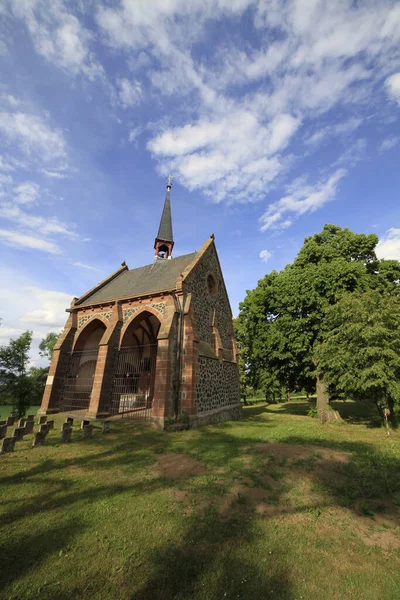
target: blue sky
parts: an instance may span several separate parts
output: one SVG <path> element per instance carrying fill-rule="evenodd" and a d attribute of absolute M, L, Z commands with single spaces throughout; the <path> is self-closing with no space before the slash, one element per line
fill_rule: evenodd
<path fill-rule="evenodd" d="M 0 257 L 1 342 L 29 328 L 34 331 L 35 345 L 47 331 L 60 329 L 66 320 L 64 311 L 73 296 L 79 296 L 126 260 L 130 268 L 150 263 L 165 192 L 165 175 L 174 175 L 172 194 L 175 256 L 198 249 L 213 231 L 235 314 L 245 294 L 266 272 L 292 261 L 306 236 L 319 231 L 328 222 L 362 232 L 376 232 L 380 237 L 379 256 L 400 259 L 400 4 L 394 0 L 190 0 L 103 0 L 3 0 L 0 4 Z"/>

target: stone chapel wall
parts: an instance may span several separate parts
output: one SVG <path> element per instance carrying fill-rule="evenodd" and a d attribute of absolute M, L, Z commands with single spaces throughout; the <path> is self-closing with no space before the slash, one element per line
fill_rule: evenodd
<path fill-rule="evenodd" d="M 229 302 L 226 293 L 219 265 L 214 247 L 210 246 L 193 271 L 187 278 L 185 282 L 187 292 L 192 293 L 192 300 L 196 321 L 197 328 L 200 340 L 211 344 L 211 325 L 210 321 L 211 317 L 212 309 L 216 310 L 216 323 L 221 339 L 224 348 L 230 348 L 229 331 L 232 317 Z M 207 288 L 207 276 L 211 273 L 217 281 L 217 293 L 215 297 L 208 293 Z"/>
<path fill-rule="evenodd" d="M 198 414 L 222 408 L 236 406 L 240 404 L 239 385 L 238 368 L 236 363 L 222 361 L 204 356 L 199 356 L 199 374 L 198 381 L 196 385 L 196 405 Z"/>

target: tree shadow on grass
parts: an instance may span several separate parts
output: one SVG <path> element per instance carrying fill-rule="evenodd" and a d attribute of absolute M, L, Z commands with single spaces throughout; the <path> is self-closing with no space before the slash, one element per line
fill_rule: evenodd
<path fill-rule="evenodd" d="M 358 513 L 360 504 L 370 505 L 372 513 L 374 505 L 379 505 L 381 501 L 386 504 L 381 509 L 396 518 L 400 519 L 400 461 L 396 456 L 377 453 L 371 444 L 361 442 L 324 440 L 318 438 L 303 436 L 289 436 L 281 440 L 281 443 L 290 444 L 305 444 L 319 448 L 326 448 L 338 452 L 350 454 L 348 461 L 343 461 L 338 457 L 322 461 L 320 467 L 312 470 L 310 477 L 319 483 L 323 488 L 335 501 L 337 505 L 351 509 Z"/>
<path fill-rule="evenodd" d="M 257 535 L 251 521 L 251 515 L 244 512 L 240 519 L 224 521 L 223 514 L 209 511 L 204 514 L 197 514 L 189 520 L 186 533 L 178 545 L 168 543 L 161 545 L 152 553 L 151 560 L 153 567 L 151 576 L 131 596 L 132 600 L 162 600 L 195 598 L 207 600 L 211 598 L 240 598 L 244 600 L 248 598 L 264 600 L 268 598 L 277 598 L 283 600 L 290 600 L 294 597 L 289 574 L 285 566 L 284 551 L 271 544 L 270 554 L 255 561 L 249 560 L 244 550 L 240 552 L 240 546 L 250 547 Z M 273 554 L 273 558 L 268 562 L 268 556 Z M 128 578 L 132 577 L 134 573 L 128 573 Z"/>
<path fill-rule="evenodd" d="M 244 407 L 244 417 L 247 421 L 247 419 L 252 419 L 258 416 L 267 412 L 267 406 L 266 404 L 262 404 L 260 405 Z"/>
<path fill-rule="evenodd" d="M 302 473 L 326 492 L 332 503 L 357 512 L 359 498 L 375 501 L 400 494 L 399 459 L 376 453 L 372 445 L 360 442 L 324 440 L 311 436 L 288 436 L 279 442 L 288 445 L 330 449 L 351 454 L 350 462 L 344 462 L 333 456 L 318 464 L 313 460 L 287 462 L 280 464 L 268 457 L 268 445 L 260 452 L 258 438 L 246 434 L 248 426 L 259 429 L 260 423 L 246 419 L 242 432 L 239 424 L 223 424 L 195 431 L 172 434 L 143 430 L 136 436 L 129 424 L 119 439 L 101 438 L 90 440 L 87 447 L 91 452 L 83 456 L 47 460 L 33 467 L 0 480 L 0 487 L 5 481 L 16 488 L 15 503 L 5 516 L 3 531 L 11 522 L 15 525 L 19 519 L 48 514 L 49 529 L 15 535 L 5 541 L 0 557 L 3 574 L 2 585 L 8 586 L 41 564 L 89 529 L 92 521 L 79 518 L 79 509 L 95 509 L 96 503 L 105 499 L 111 504 L 123 493 L 134 492 L 127 500 L 132 503 L 156 492 L 169 493 L 171 510 L 177 510 L 177 501 L 172 492 L 187 488 L 201 499 L 208 475 L 224 478 L 232 484 L 232 479 L 245 479 L 248 487 L 262 486 L 264 476 Z M 226 597 L 264 599 L 269 597 L 290 600 L 295 597 L 290 581 L 291 575 L 284 544 L 271 544 L 271 558 L 251 555 L 261 533 L 252 505 L 241 504 L 237 492 L 234 500 L 236 513 L 230 513 L 231 506 L 218 506 L 226 497 L 222 482 L 215 481 L 216 487 L 220 486 L 219 497 L 211 488 L 212 501 L 197 507 L 185 517 L 181 535 L 175 536 L 175 544 L 162 538 L 156 547 L 143 549 L 143 563 L 138 567 L 126 559 L 121 572 L 124 596 L 137 600 L 184 600 L 191 597 L 201 600 Z M 157 460 L 157 452 L 176 452 L 194 457 L 206 465 L 206 477 L 188 476 L 176 480 L 160 476 L 154 471 L 141 480 L 136 476 Z M 95 575 L 92 571 L 84 594 L 77 583 L 63 582 L 61 588 L 52 597 L 51 590 L 41 592 L 42 598 L 56 597 L 60 600 L 79 597 L 119 597 L 109 574 L 110 560 L 107 556 L 105 565 L 100 559 Z M 101 471 L 108 479 L 97 485 L 73 482 L 76 488 L 67 489 L 65 477 L 58 477 L 58 470 L 65 473 L 70 466 L 90 473 Z M 22 475 L 24 483 L 40 484 L 43 492 L 26 500 L 17 495 Z M 285 490 L 279 483 L 273 491 L 274 510 L 261 518 L 268 519 L 279 511 L 281 498 Z M 117 469 L 126 469 L 127 479 L 122 483 L 116 483 Z M 59 527 L 51 526 L 54 510 L 63 520 Z M 128 522 L 127 529 L 116 532 L 122 540 L 130 535 Z M 291 512 L 308 511 L 314 506 L 291 507 Z M 66 509 L 77 515 L 71 522 L 67 517 Z M 104 443 L 112 443 L 112 447 L 104 452 Z M 160 518 L 168 519 L 168 511 L 163 511 Z M 394 517 L 397 510 L 393 505 L 391 509 Z M 270 423 L 266 420 L 264 430 Z"/>
<path fill-rule="evenodd" d="M 338 411 L 343 420 L 349 424 L 364 425 L 370 428 L 381 427 L 382 425 L 381 420 L 374 404 L 367 402 L 361 402 L 341 401 L 332 401 L 331 405 L 333 409 Z M 316 408 L 316 402 L 314 398 L 309 401 L 295 401 L 287 402 L 277 405 L 276 408 L 265 407 L 264 412 L 271 414 L 285 414 L 301 416 L 308 416 L 310 408 Z"/>
<path fill-rule="evenodd" d="M 306 401 L 302 402 L 298 401 L 288 402 L 282 404 L 276 405 L 275 404 L 276 408 L 265 407 L 265 412 L 272 414 L 284 414 L 295 415 L 306 416 L 310 408 L 313 404 Z"/>
<path fill-rule="evenodd" d="M 113 484 L 70 488 L 64 476 L 60 479 L 56 473 L 71 466 L 95 470 L 97 466 L 107 470 L 112 478 L 116 466 L 130 465 L 133 475 L 146 464 L 152 464 L 157 455 L 140 460 L 143 450 L 152 450 L 152 442 L 159 449 L 167 451 L 174 447 L 177 437 L 157 433 L 148 435 L 146 431 L 142 438 L 114 443 L 114 453 L 102 452 L 93 456 L 46 461 L 29 470 L 22 472 L 24 483 L 40 484 L 42 489 L 48 487 L 40 494 L 15 500 L 2 521 L 3 529 L 23 518 L 34 525 L 36 515 L 40 516 L 42 524 L 44 515 L 48 514 L 48 523 L 52 523 L 52 514 L 63 524 L 43 530 L 41 525 L 36 532 L 30 530 L 26 536 L 21 534 L 22 526 L 17 530 L 18 534 L 4 541 L 0 553 L 3 576 L 0 580 L 3 589 L 14 583 L 13 592 L 17 593 L 19 580 L 53 556 L 56 562 L 57 553 L 70 543 L 77 544 L 81 535 L 90 528 L 89 521 L 79 518 L 80 511 L 95 510 L 96 502 L 105 500 L 112 505 L 114 499 L 127 492 L 134 491 L 131 501 L 135 503 L 135 497 L 158 492 L 170 492 L 194 481 L 196 477 L 188 476 L 177 481 L 154 474 L 147 480 Z M 207 599 L 211 597 L 268 598 L 272 589 L 274 598 L 293 599 L 288 572 L 278 563 L 269 575 L 268 567 L 258 568 L 255 561 L 249 561 L 244 554 L 240 558 L 236 552 L 242 543 L 251 544 L 256 535 L 251 516 L 245 509 L 240 519 L 226 517 L 210 506 L 205 510 L 199 507 L 187 518 L 179 541 L 175 544 L 161 542 L 150 554 L 146 562 L 147 571 L 139 579 L 135 569 L 127 562 L 124 573 L 124 590 L 131 590 L 132 599 L 187 598 L 192 596 Z M 48 584 L 40 593 L 42 598 L 59 598 L 92 597 L 102 590 L 110 590 L 110 575 L 104 565 L 99 563 L 98 571 L 87 583 L 85 594 L 73 583 L 62 581 L 58 590 L 53 589 L 58 576 L 51 569 L 51 560 Z M 241 441 L 225 432 L 206 431 L 199 434 L 201 447 L 212 441 L 218 451 L 210 465 L 210 473 L 214 463 L 219 465 L 230 448 L 230 458 L 239 457 Z M 9 485 L 15 485 L 16 491 L 21 480 L 17 474 L 7 478 Z M 187 443 L 189 453 L 198 454 L 197 443 Z M 284 551 L 273 548 L 275 561 Z M 71 513 L 76 514 L 73 520 L 66 520 Z M 119 531 L 121 538 L 127 535 L 127 531 Z"/>
<path fill-rule="evenodd" d="M 65 521 L 60 525 L 44 528 L 37 531 L 26 530 L 22 535 L 17 536 L 13 535 L 8 537 L 6 541 L 0 547 L 0 597 L 7 597 L 1 595 L 1 591 L 11 584 L 16 580 L 20 579 L 30 571 L 36 569 L 48 557 L 56 554 L 61 550 L 77 536 L 81 530 L 83 526 L 79 519 L 74 518 Z M 21 590 L 20 595 L 9 596 L 16 598 L 26 596 Z"/>

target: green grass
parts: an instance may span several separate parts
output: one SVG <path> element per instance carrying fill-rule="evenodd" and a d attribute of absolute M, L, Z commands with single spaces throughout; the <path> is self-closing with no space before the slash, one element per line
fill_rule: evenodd
<path fill-rule="evenodd" d="M 12 411 L 12 406 L 10 405 L 0 405 L 0 421 L 5 420 L 11 415 Z M 33 406 L 28 409 L 27 414 L 36 414 L 40 407 L 38 406 Z"/>
<path fill-rule="evenodd" d="M 75 426 L 71 445 L 58 444 L 61 416 L 43 447 L 31 449 L 32 435 L 18 443 L 14 454 L 0 456 L 0 597 L 21 600 L 33 598 L 65 600 L 79 598 L 124 599 L 239 599 L 326 600 L 397 600 L 400 584 L 400 437 L 397 433 L 387 438 L 384 430 L 370 427 L 371 412 L 353 403 L 336 403 L 349 419 L 343 426 L 324 425 L 305 415 L 309 405 L 300 401 L 269 406 L 259 405 L 245 409 L 245 420 L 176 433 L 163 433 L 130 421 L 113 424 L 111 434 L 103 436 L 96 428 L 93 439 L 83 440 L 79 427 Z"/>

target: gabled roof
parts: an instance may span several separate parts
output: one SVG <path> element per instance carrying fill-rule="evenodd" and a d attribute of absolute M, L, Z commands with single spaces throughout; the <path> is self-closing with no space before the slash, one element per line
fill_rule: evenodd
<path fill-rule="evenodd" d="M 163 290 L 174 290 L 179 276 L 192 262 L 197 260 L 198 255 L 197 251 L 192 253 L 169 259 L 158 259 L 152 264 L 134 269 L 130 270 L 127 267 L 120 269 L 111 276 L 83 295 L 76 301 L 75 306 L 83 306 L 146 294 Z"/>

